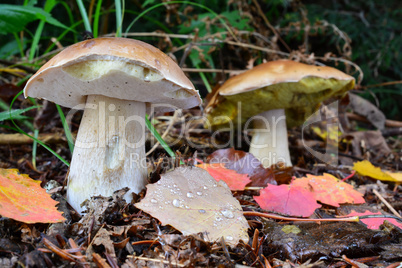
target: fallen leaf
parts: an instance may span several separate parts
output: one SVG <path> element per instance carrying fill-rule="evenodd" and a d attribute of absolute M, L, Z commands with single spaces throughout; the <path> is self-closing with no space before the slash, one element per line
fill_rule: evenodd
<path fill-rule="evenodd" d="M 204 169 L 217 181 L 223 180 L 229 187 L 232 191 L 240 191 L 244 190 L 245 186 L 251 181 L 248 175 L 246 174 L 240 174 L 233 170 L 225 168 L 223 164 L 219 163 L 216 163 L 212 164 L 204 164 L 196 165 L 199 167 Z"/>
<path fill-rule="evenodd" d="M 395 179 L 395 182 L 400 183 L 402 183 L 402 172 L 397 172 L 383 171 L 390 176 L 394 179 Z"/>
<path fill-rule="evenodd" d="M 17 169 L 0 169 L 0 215 L 22 222 L 29 223 L 52 223 L 61 222 L 65 220 L 61 212 L 57 210 L 56 206 L 57 202 L 50 197 L 46 192 L 46 190 L 40 187 L 40 181 L 36 181 L 32 179 L 27 175 L 23 174 L 19 174 Z"/>
<path fill-rule="evenodd" d="M 339 143 L 339 139 L 342 134 L 343 133 L 339 131 L 339 129 L 338 125 L 332 124 L 328 124 L 326 127 L 326 129 L 320 128 L 323 126 L 312 126 L 311 129 L 313 132 L 323 140 L 332 142 L 333 144 L 337 144 Z"/>
<path fill-rule="evenodd" d="M 382 111 L 380 111 L 378 107 L 377 107 L 369 101 L 365 99 L 358 95 L 353 94 L 349 92 L 348 94 L 349 96 L 349 104 L 352 110 L 356 113 L 367 118 L 371 123 L 372 125 L 381 130 L 384 129 L 386 118 Z"/>
<path fill-rule="evenodd" d="M 372 229 L 379 229 L 380 227 L 384 222 L 386 220 L 393 224 L 394 225 L 402 229 L 402 223 L 398 222 L 396 219 L 388 218 L 366 218 L 364 219 L 360 219 L 360 221 L 367 225 L 367 228 Z M 367 210 L 368 211 L 362 212 L 357 212 L 353 209 L 346 217 L 352 216 L 356 216 L 375 215 L 382 215 L 381 212 L 371 212 Z"/>
<path fill-rule="evenodd" d="M 247 232 L 248 224 L 242 213 L 242 209 L 239 203 L 233 196 L 228 186 L 222 181 L 217 182 L 206 170 L 196 167 L 179 167 L 174 170 L 165 174 L 161 175 L 161 179 L 156 183 L 147 185 L 147 192 L 145 198 L 140 202 L 135 204 L 136 207 L 148 213 L 159 220 L 164 225 L 170 225 L 186 235 L 203 233 L 206 240 L 212 242 L 218 241 L 223 237 L 228 245 L 235 246 L 241 240 L 247 243 L 249 239 Z"/>
<path fill-rule="evenodd" d="M 308 217 L 312 215 L 316 209 L 322 207 L 316 201 L 313 193 L 307 187 L 298 185 L 287 185 L 283 184 L 278 186 L 274 185 L 269 185 L 265 188 L 260 191 L 260 196 L 254 196 L 254 198 L 259 205 L 262 209 L 282 214 L 291 216 Z"/>
<path fill-rule="evenodd" d="M 221 149 L 216 151 L 207 157 L 207 162 L 211 164 L 218 163 L 223 163 L 227 169 L 235 170 L 238 173 L 242 174 L 246 174 L 250 177 L 251 181 L 247 186 L 254 187 L 266 187 L 267 183 L 275 185 L 277 184 L 273 170 L 269 168 L 264 168 L 259 160 L 249 153 L 231 148 L 227 149 Z"/>
<path fill-rule="evenodd" d="M 361 193 L 353 189 L 353 186 L 347 183 L 341 181 L 335 177 L 329 174 L 324 173 L 322 176 L 316 176 L 309 174 L 305 177 L 292 181 L 291 185 L 298 185 L 304 187 L 310 186 L 316 199 L 322 203 L 336 207 L 339 207 L 340 204 L 350 203 L 351 204 L 359 204 L 366 203 Z"/>
<path fill-rule="evenodd" d="M 355 132 L 349 132 L 342 137 L 350 140 L 353 150 L 354 156 L 363 157 L 364 151 L 368 151 L 372 152 L 372 155 L 380 157 L 384 157 L 388 155 L 392 152 L 385 139 L 380 131 L 359 131 Z"/>
<path fill-rule="evenodd" d="M 401 183 L 402 181 L 402 173 L 393 173 L 388 171 L 384 172 L 378 167 L 373 166 L 368 160 L 362 160 L 364 161 L 356 162 L 354 164 L 353 169 L 360 174 L 364 176 L 368 176 L 374 179 L 380 180 L 383 181 L 389 181 Z"/>

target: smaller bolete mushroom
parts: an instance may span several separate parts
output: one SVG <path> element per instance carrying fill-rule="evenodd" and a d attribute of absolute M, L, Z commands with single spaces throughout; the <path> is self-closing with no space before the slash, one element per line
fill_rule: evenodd
<path fill-rule="evenodd" d="M 206 108 L 206 126 L 216 129 L 229 129 L 234 126 L 243 125 L 252 117 L 254 132 L 250 146 L 250 152 L 261 161 L 264 167 L 268 167 L 279 161 L 283 162 L 288 166 L 292 165 L 288 147 L 287 126 L 295 126 L 300 124 L 318 108 L 322 101 L 335 97 L 341 97 L 349 90 L 353 88 L 355 81 L 353 77 L 331 67 L 314 66 L 288 60 L 281 60 L 264 63 L 229 79 L 219 88 L 211 98 Z"/>
<path fill-rule="evenodd" d="M 139 193 L 147 182 L 147 168 L 145 154 L 145 114 L 148 107 L 155 111 L 160 110 L 185 109 L 200 105 L 201 101 L 199 94 L 180 68 L 172 59 L 155 47 L 137 40 L 122 38 L 96 38 L 77 43 L 65 49 L 40 68 L 36 74 L 30 78 L 24 90 L 25 96 L 43 98 L 66 107 L 84 110 L 76 141 L 68 176 L 67 199 L 71 206 L 79 212 L 83 212 L 82 202 L 95 195 L 111 196 L 113 192 L 124 187 L 130 188 L 125 197 L 127 202 L 132 201 L 132 193 Z"/>

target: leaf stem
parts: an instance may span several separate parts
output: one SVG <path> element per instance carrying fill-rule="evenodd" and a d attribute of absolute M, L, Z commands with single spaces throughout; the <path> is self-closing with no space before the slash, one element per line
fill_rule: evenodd
<path fill-rule="evenodd" d="M 255 216 L 259 217 L 275 219 L 279 220 L 290 221 L 309 222 L 309 221 L 322 222 L 358 222 L 360 217 L 356 216 L 340 218 L 333 218 L 319 219 L 301 218 L 287 217 L 269 213 L 264 213 L 252 211 L 244 211 L 243 214 L 245 216 Z"/>

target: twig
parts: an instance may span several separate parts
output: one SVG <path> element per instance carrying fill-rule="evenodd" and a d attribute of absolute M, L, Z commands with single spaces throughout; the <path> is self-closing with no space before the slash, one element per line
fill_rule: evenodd
<path fill-rule="evenodd" d="M 0 60 L 0 64 L 3 64 L 4 65 L 17 67 L 29 73 L 33 73 L 32 74 L 36 72 L 36 70 L 32 68 L 25 66 L 19 63 L 15 63 L 7 60 L 1 59 Z"/>
<path fill-rule="evenodd" d="M 263 47 L 258 46 L 246 43 L 242 43 L 237 41 L 224 40 L 220 39 L 213 39 L 228 33 L 230 33 L 226 31 L 204 36 L 199 38 L 199 41 L 208 40 L 212 42 L 221 43 L 225 43 L 231 45 L 247 48 L 253 49 L 273 54 L 277 54 L 288 58 L 290 55 L 290 53 L 280 51 Z M 148 33 L 129 33 L 128 36 L 144 36 L 167 37 L 189 39 L 194 39 L 195 35 L 170 34 L 154 32 Z M 329 60 L 336 61 L 340 61 L 350 65 L 354 67 L 359 73 L 358 85 L 360 84 L 363 78 L 363 73 L 358 65 L 348 60 L 342 58 L 328 57 L 320 57 L 314 56 L 315 59 L 319 59 L 325 61 Z M 192 45 L 191 41 L 190 43 L 181 46 L 173 50 L 172 53 L 185 49 Z M 244 31 L 240 31 L 239 34 L 248 34 L 257 36 L 262 38 L 258 33 Z M 216 72 L 209 69 L 211 71 L 207 71 L 208 69 L 202 71 L 205 72 Z M 321 63 L 316 61 L 313 63 L 324 65 Z M 271 43 L 264 38 L 263 39 L 267 42 Z M 193 71 L 196 72 L 202 72 L 201 71 Z M 187 71 L 191 71 L 188 68 Z M 223 70 L 219 70 L 220 73 Z M 236 70 L 232 72 L 237 72 Z"/>
<path fill-rule="evenodd" d="M 183 68 L 181 69 L 185 72 L 196 72 L 215 73 L 222 73 L 234 74 L 238 74 L 243 72 L 247 70 L 235 70 L 219 69 L 215 69 L 199 68 L 201 69 L 193 68 Z"/>
<path fill-rule="evenodd" d="M 357 172 L 353 170 L 351 174 L 341 180 L 343 182 L 344 182 L 349 179 L 353 177 L 356 173 Z"/>
<path fill-rule="evenodd" d="M 181 110 L 176 110 L 174 113 L 173 117 L 172 117 L 168 126 L 165 131 L 161 137 L 163 138 L 161 139 L 165 139 L 165 138 L 173 126 L 177 118 L 179 113 L 181 113 Z M 158 140 L 154 145 L 146 154 L 146 156 L 150 155 L 159 145 L 160 144 Z"/>
<path fill-rule="evenodd" d="M 364 122 L 369 122 L 369 120 L 363 116 L 352 113 L 346 113 L 346 114 L 348 118 L 349 119 Z M 402 128 L 402 122 L 400 121 L 391 120 L 387 119 L 386 121 L 385 119 L 385 126 L 387 127 L 398 128 Z"/>
<path fill-rule="evenodd" d="M 359 72 L 357 84 L 360 85 L 362 80 L 363 80 L 364 74 L 360 67 L 356 64 L 349 60 L 343 58 L 327 57 L 318 57 L 316 56 L 313 58 L 318 59 L 325 61 L 328 60 L 344 62 L 345 63 L 352 66 Z"/>
<path fill-rule="evenodd" d="M 363 86 L 360 87 L 363 89 L 375 87 L 379 87 L 391 85 L 402 84 L 402 80 L 398 81 L 394 81 L 386 82 L 378 84 Z"/>
<path fill-rule="evenodd" d="M 61 249 L 45 238 L 43 238 L 43 242 L 46 247 L 47 247 L 54 253 L 60 257 L 71 262 L 79 262 L 79 260 L 77 259 L 81 258 L 81 257 L 73 255 Z"/>
<path fill-rule="evenodd" d="M 263 255 L 262 254 L 263 261 L 264 259 L 264 264 L 266 268 L 272 268 L 272 267 L 269 262 L 267 258 Z"/>
<path fill-rule="evenodd" d="M 0 145 L 11 144 L 29 144 L 33 143 L 33 140 L 29 137 L 23 134 L 15 133 L 11 134 L 0 134 Z M 57 143 L 66 142 L 66 140 L 64 136 L 58 133 L 46 133 L 42 134 L 39 134 L 38 139 L 43 142 L 46 143 Z"/>
<path fill-rule="evenodd" d="M 104 253 L 108 262 L 112 268 L 119 268 L 118 264 L 117 263 L 115 258 L 109 254 L 105 252 L 106 253 Z"/>
<path fill-rule="evenodd" d="M 244 211 L 243 214 L 245 216 L 254 216 L 268 218 L 286 221 L 293 221 L 308 222 L 312 221 L 319 222 L 356 222 L 360 221 L 358 216 L 339 218 L 333 218 L 319 219 L 299 218 L 287 217 L 269 213 L 264 213 L 252 211 Z"/>
<path fill-rule="evenodd" d="M 142 240 L 133 242 L 132 243 L 133 246 L 139 245 L 150 244 L 150 246 L 155 245 L 153 244 L 161 245 L 159 241 L 155 240 Z"/>
<path fill-rule="evenodd" d="M 50 56 L 58 53 L 64 49 L 65 48 L 58 48 L 54 50 L 40 56 L 29 61 L 17 63 L 20 64 L 33 63 L 39 60 L 46 58 Z"/>
<path fill-rule="evenodd" d="M 133 33 L 128 33 L 124 34 L 127 36 L 131 36 L 150 37 L 160 37 L 164 38 L 167 37 L 172 38 L 191 39 L 195 36 L 191 34 L 190 35 L 184 34 L 170 34 L 159 32 L 135 32 Z M 115 36 L 114 32 L 113 34 L 108 34 L 102 36 L 106 37 L 113 37 Z"/>
<path fill-rule="evenodd" d="M 387 266 L 386 268 L 396 268 L 400 267 L 401 263 L 402 262 L 397 262 L 393 263 Z"/>
<path fill-rule="evenodd" d="M 160 259 L 153 259 L 145 257 L 139 257 L 130 255 L 126 256 L 130 258 L 135 258 L 135 260 L 141 260 L 155 262 L 166 264 L 170 266 L 185 267 L 185 265 L 183 264 L 178 263 Z"/>
<path fill-rule="evenodd" d="M 257 50 L 262 51 L 269 53 L 276 54 L 288 57 L 290 54 L 288 53 L 272 49 L 270 49 L 254 45 L 246 43 L 236 42 L 227 40 L 225 41 L 217 41 L 221 43 L 226 43 L 228 44 L 237 46 L 242 47 L 249 48 Z"/>
<path fill-rule="evenodd" d="M 83 259 L 87 258 L 79 251 L 81 250 L 72 238 L 69 238 L 68 240 L 69 244 L 72 249 L 79 250 L 76 253 L 76 254 L 78 257 L 82 257 Z M 90 265 L 87 263 L 82 263 L 83 267 L 86 268 L 90 268 Z"/>
<path fill-rule="evenodd" d="M 263 19 L 266 25 L 274 34 L 286 49 L 290 52 L 291 50 L 289 46 L 284 41 L 280 36 L 276 29 L 273 27 L 265 15 L 260 6 L 257 0 L 253 0 L 253 2 L 256 7 L 259 14 Z"/>
<path fill-rule="evenodd" d="M 402 218 L 400 214 L 386 201 L 376 189 L 373 189 L 373 193 L 387 206 L 394 215 L 400 218 Z"/>
<path fill-rule="evenodd" d="M 351 265 L 352 267 L 361 268 L 367 268 L 370 267 L 364 264 L 348 258 L 346 255 L 342 255 L 342 259 L 347 263 Z"/>
<path fill-rule="evenodd" d="M 100 255 L 96 253 L 92 253 L 93 261 L 96 263 L 97 267 L 102 268 L 111 268 L 111 267 Z"/>

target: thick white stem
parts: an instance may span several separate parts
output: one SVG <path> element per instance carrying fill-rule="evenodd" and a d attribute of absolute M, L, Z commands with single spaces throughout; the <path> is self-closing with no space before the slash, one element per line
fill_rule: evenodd
<path fill-rule="evenodd" d="M 132 200 L 132 192 L 138 193 L 146 186 L 147 170 L 145 152 L 145 103 L 117 99 L 96 95 L 92 95 L 87 97 L 87 103 L 78 133 L 68 176 L 67 195 L 67 200 L 74 209 L 81 213 L 85 208 L 81 207 L 81 203 L 92 196 L 102 195 L 106 197 L 112 195 L 114 191 L 127 187 L 131 189 L 125 196 L 127 203 Z"/>
<path fill-rule="evenodd" d="M 278 162 L 284 162 L 286 166 L 292 166 L 288 145 L 288 140 L 285 114 L 284 109 L 275 109 L 277 110 L 272 110 L 261 113 L 254 118 L 254 132 L 250 146 L 249 152 L 253 154 L 256 158 L 260 160 L 264 167 L 268 167 Z"/>

